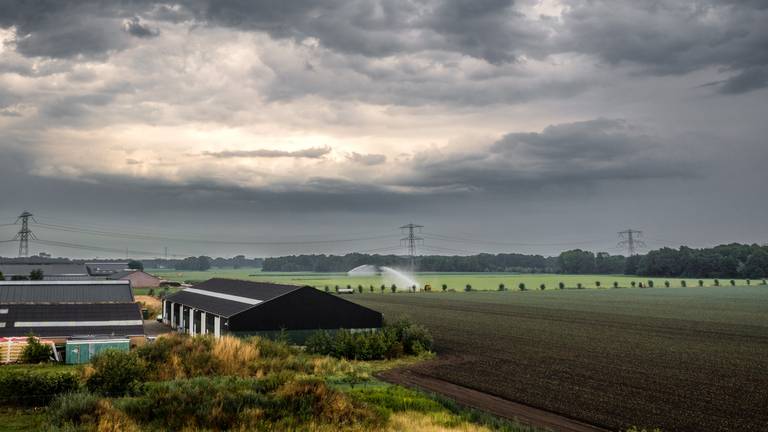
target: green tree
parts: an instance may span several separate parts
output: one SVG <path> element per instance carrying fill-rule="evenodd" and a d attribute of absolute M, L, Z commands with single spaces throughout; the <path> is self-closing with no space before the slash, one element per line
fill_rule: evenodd
<path fill-rule="evenodd" d="M 616 281 L 613 282 L 613 287 L 615 288 L 619 288 L 619 283 Z"/>
<path fill-rule="evenodd" d="M 4 277 L 3 273 L 1 271 L 0 274 L 0 281 L 4 281 L 5 280 Z"/>
<path fill-rule="evenodd" d="M 665 287 L 669 288 L 670 286 L 670 281 L 666 280 L 664 283 Z"/>
<path fill-rule="evenodd" d="M 680 283 L 681 287 L 687 287 L 687 282 L 685 280 L 681 280 Z"/>
<path fill-rule="evenodd" d="M 520 291 L 524 291 L 526 290 L 526 286 L 524 282 L 523 284 L 522 282 L 518 284 L 518 287 Z"/>
<path fill-rule="evenodd" d="M 601 287 L 601 283 L 600 281 L 596 281 L 595 284 L 596 287 L 599 288 Z"/>
<path fill-rule="evenodd" d="M 742 277 L 758 279 L 768 276 L 768 253 L 762 249 L 757 249 L 747 259 L 740 273 L 741 273 Z"/>
<path fill-rule="evenodd" d="M 465 287 L 465 291 L 468 292 L 472 291 L 472 287 L 471 284 L 467 284 Z"/>
<path fill-rule="evenodd" d="M 563 282 L 559 282 L 558 286 L 561 290 L 565 289 L 565 284 Z"/>
<path fill-rule="evenodd" d="M 134 352 L 127 352 L 114 349 L 109 349 L 99 353 L 92 358 L 92 362 L 93 372 L 86 381 L 87 388 L 92 392 L 112 397 L 117 397 L 126 394 L 134 384 L 142 381 L 146 370 L 144 361 L 137 356 Z"/>
<path fill-rule="evenodd" d="M 448 285 L 444 283 L 443 285 L 442 283 L 442 290 L 443 292 L 447 291 L 448 287 Z"/>
<path fill-rule="evenodd" d="M 40 269 L 35 269 L 31 271 L 29 276 L 29 280 L 34 280 L 38 281 L 44 279 L 44 272 Z"/>
<path fill-rule="evenodd" d="M 702 287 L 704 286 L 704 281 L 702 280 L 698 280 L 698 284 L 701 288 Z"/>
<path fill-rule="evenodd" d="M 504 291 L 506 289 L 505 284 L 501 283 L 498 287 L 498 291 Z"/>
<path fill-rule="evenodd" d="M 35 364 L 37 363 L 48 362 L 53 355 L 51 346 L 46 344 L 42 344 L 37 337 L 31 334 L 27 338 L 27 343 L 22 350 L 21 355 L 21 361 L 24 363 L 30 363 Z"/>
<path fill-rule="evenodd" d="M 543 283 L 541 283 L 539 288 L 541 289 L 539 290 L 544 290 L 546 289 L 546 285 Z"/>
<path fill-rule="evenodd" d="M 142 271 L 144 270 L 144 266 L 142 262 L 137 260 L 130 260 L 127 266 L 130 270 L 131 269 Z"/>

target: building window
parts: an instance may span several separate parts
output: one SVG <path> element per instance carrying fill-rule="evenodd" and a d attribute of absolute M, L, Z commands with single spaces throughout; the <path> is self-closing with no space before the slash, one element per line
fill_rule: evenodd
<path fill-rule="evenodd" d="M 6 322 L 0 322 L 0 328 L 2 328 L 6 327 Z"/>
<path fill-rule="evenodd" d="M 8 308 L 3 308 L 1 309 L 0 310 L 0 314 L 6 314 L 10 311 L 9 310 Z"/>

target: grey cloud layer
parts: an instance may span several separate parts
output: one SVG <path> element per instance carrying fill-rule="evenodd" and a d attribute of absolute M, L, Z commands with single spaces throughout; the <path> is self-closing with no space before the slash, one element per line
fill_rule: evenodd
<path fill-rule="evenodd" d="M 733 75 L 718 86 L 723 93 L 739 93 L 765 87 L 768 62 L 768 10 L 763 2 L 737 2 L 721 0 L 663 0 L 651 2 L 590 0 L 568 2 L 561 17 L 534 20 L 520 12 L 527 3 L 508 0 L 318 0 L 278 2 L 273 1 L 191 0 L 167 4 L 136 0 L 127 2 L 64 1 L 30 2 L 5 1 L 0 4 L 0 27 L 17 27 L 16 49 L 24 55 L 63 58 L 79 55 L 99 55 L 136 44 L 131 37 L 139 39 L 156 37 L 160 32 L 141 18 L 162 22 L 184 22 L 262 32 L 278 39 L 290 39 L 300 43 L 316 39 L 322 47 L 340 53 L 376 58 L 416 53 L 448 52 L 482 59 L 496 65 L 560 53 L 588 54 L 612 65 L 633 64 L 638 74 L 681 74 L 709 67 L 727 68 Z"/>
<path fill-rule="evenodd" d="M 203 155 L 218 158 L 303 158 L 310 158 L 315 159 L 330 154 L 333 148 L 326 146 L 324 147 L 316 147 L 293 151 L 286 151 L 265 149 L 249 150 L 228 150 L 216 152 L 204 152 Z"/>

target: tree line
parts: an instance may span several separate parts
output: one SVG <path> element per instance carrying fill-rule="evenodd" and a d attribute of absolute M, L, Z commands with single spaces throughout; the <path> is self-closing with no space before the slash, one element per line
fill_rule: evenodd
<path fill-rule="evenodd" d="M 446 272 L 501 272 L 587 274 L 619 274 L 643 276 L 713 278 L 768 278 L 768 247 L 735 243 L 708 248 L 696 249 L 684 246 L 677 249 L 665 248 L 650 251 L 644 255 L 625 256 L 577 249 L 565 251 L 555 257 L 546 257 L 539 255 L 513 254 L 483 254 L 464 256 L 425 255 L 418 258 L 418 270 L 423 271 Z M 364 264 L 380 266 L 406 266 L 406 258 L 398 255 L 373 255 L 353 253 L 344 255 L 298 255 L 264 258 L 262 271 L 298 272 L 344 272 Z"/>

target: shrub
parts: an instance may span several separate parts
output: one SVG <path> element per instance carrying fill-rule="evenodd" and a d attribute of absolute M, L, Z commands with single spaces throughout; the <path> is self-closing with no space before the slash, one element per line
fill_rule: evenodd
<path fill-rule="evenodd" d="M 546 287 L 544 283 L 542 283 L 539 288 L 541 289 L 539 290 L 545 290 Z"/>
<path fill-rule="evenodd" d="M 447 291 L 448 287 L 448 285 L 446 284 L 442 284 L 442 290 L 443 292 Z"/>
<path fill-rule="evenodd" d="M 636 287 L 636 283 L 635 281 L 631 281 L 630 284 L 632 288 L 635 288 Z"/>
<path fill-rule="evenodd" d="M 596 281 L 595 284 L 596 287 L 599 288 L 601 287 L 601 283 L 600 281 Z"/>
<path fill-rule="evenodd" d="M 669 288 L 670 287 L 670 283 L 668 280 L 664 282 L 665 287 Z"/>
<path fill-rule="evenodd" d="M 44 272 L 40 269 L 35 269 L 30 272 L 29 280 L 43 280 L 44 278 Z"/>
<path fill-rule="evenodd" d="M 373 285 L 369 285 L 371 286 L 369 288 L 371 293 L 373 293 L 375 289 Z"/>
<path fill-rule="evenodd" d="M 713 284 L 715 286 L 720 286 L 720 283 L 718 279 L 714 279 Z"/>
<path fill-rule="evenodd" d="M 559 282 L 558 287 L 559 285 L 559 289 L 565 289 L 565 284 L 563 282 Z"/>
<path fill-rule="evenodd" d="M 369 332 L 352 332 L 348 330 L 339 330 L 332 334 L 323 330 L 314 333 L 306 340 L 306 351 L 313 354 L 329 355 L 334 357 L 361 360 L 373 360 L 399 357 L 405 354 L 417 355 L 430 350 L 433 342 L 432 337 L 426 328 L 412 323 L 406 320 L 399 320 L 394 323 L 387 325 L 379 331 Z"/>
<path fill-rule="evenodd" d="M 518 284 L 518 288 L 520 291 L 524 291 L 526 290 L 526 286 L 524 282 L 523 284 L 522 282 Z"/>
<path fill-rule="evenodd" d="M 680 283 L 681 287 L 685 288 L 686 286 L 687 288 L 687 282 L 685 280 L 681 280 Z"/>
<path fill-rule="evenodd" d="M 704 281 L 702 280 L 698 280 L 698 284 L 701 288 L 702 287 L 704 286 Z"/>
<path fill-rule="evenodd" d="M 471 284 L 467 284 L 465 287 L 465 291 L 468 292 L 472 291 L 472 287 Z"/>
<path fill-rule="evenodd" d="M 647 285 L 649 288 L 653 288 L 654 286 L 654 282 L 652 280 L 648 280 Z"/>
<path fill-rule="evenodd" d="M 582 283 L 577 283 L 577 289 L 583 289 L 583 287 Z"/>
<path fill-rule="evenodd" d="M 386 290 L 386 287 L 383 283 L 380 287 L 380 289 L 382 293 Z"/>
<path fill-rule="evenodd" d="M 0 405 L 43 406 L 48 404 L 52 398 L 60 394 L 72 392 L 78 389 L 79 383 L 76 375 L 70 372 L 50 373 L 23 371 L 0 374 Z"/>
<path fill-rule="evenodd" d="M 37 363 L 48 362 L 53 354 L 51 346 L 46 344 L 42 344 L 35 336 L 30 334 L 27 338 L 27 343 L 21 353 L 21 361 L 24 363 Z"/>
<path fill-rule="evenodd" d="M 613 282 L 613 287 L 615 288 L 619 288 L 619 283 L 616 281 Z"/>
<path fill-rule="evenodd" d="M 762 283 L 762 285 L 767 285 L 768 283 L 765 278 L 764 280 L 763 278 Z"/>
<path fill-rule="evenodd" d="M 736 281 L 732 279 L 731 281 L 730 279 L 730 284 L 731 286 L 735 286 L 736 285 Z"/>
<path fill-rule="evenodd" d="M 360 285 L 358 285 L 358 292 L 362 294 L 363 292 L 363 287 L 360 283 Z"/>
<path fill-rule="evenodd" d="M 504 291 L 506 289 L 505 284 L 501 283 L 498 287 L 498 291 Z"/>
<path fill-rule="evenodd" d="M 338 295 L 339 291 L 339 285 L 335 285 L 335 291 Z"/>
<path fill-rule="evenodd" d="M 397 291 L 397 287 L 396 284 L 392 284 L 390 288 L 391 288 L 391 292 L 394 293 Z"/>
<path fill-rule="evenodd" d="M 751 281 L 750 279 L 746 279 L 745 281 L 747 286 L 751 285 Z"/>
<path fill-rule="evenodd" d="M 89 392 L 82 391 L 70 393 L 62 394 L 56 397 L 51 403 L 48 408 L 48 415 L 51 423 L 57 425 L 78 424 L 95 422 L 97 413 L 97 409 L 100 397 Z"/>
<path fill-rule="evenodd" d="M 325 285 L 324 289 L 326 293 L 330 292 L 329 286 L 327 285 Z"/>
<path fill-rule="evenodd" d="M 148 295 L 151 296 L 155 296 L 155 292 L 154 288 L 150 288 L 148 291 Z"/>
<path fill-rule="evenodd" d="M 145 373 L 145 364 L 135 353 L 122 351 L 113 349 L 109 349 L 95 355 L 92 360 L 93 373 L 86 379 L 86 385 L 89 391 L 107 396 L 121 396 L 129 392 L 129 391 L 134 384 L 143 380 Z"/>

